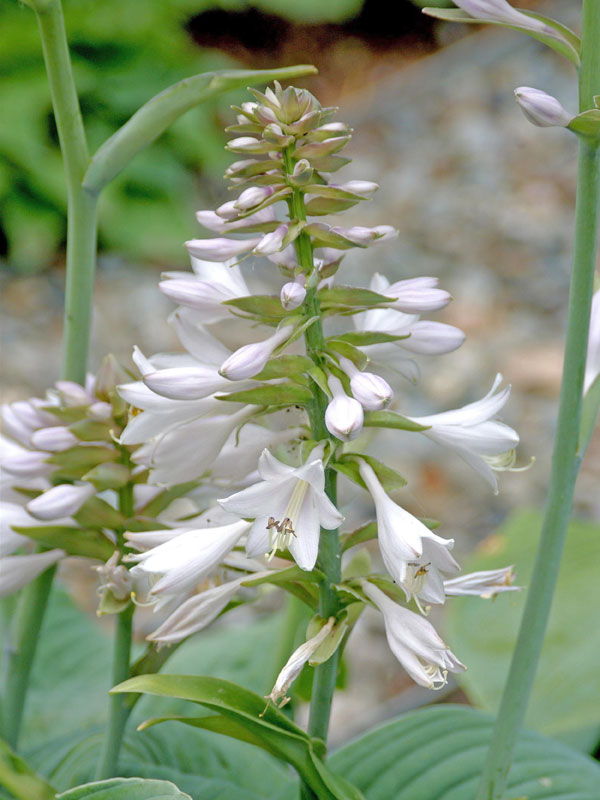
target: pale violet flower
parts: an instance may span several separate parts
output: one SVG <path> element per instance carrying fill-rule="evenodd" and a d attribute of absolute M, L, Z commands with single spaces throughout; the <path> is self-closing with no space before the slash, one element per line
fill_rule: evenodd
<path fill-rule="evenodd" d="M 592 301 L 587 353 L 585 369 L 584 386 L 583 390 L 586 394 L 596 379 L 600 374 L 600 289 L 595 292 Z"/>
<path fill-rule="evenodd" d="M 480 400 L 466 405 L 458 409 L 422 417 L 408 417 L 414 422 L 428 428 L 420 432 L 437 443 L 451 448 L 472 467 L 483 476 L 497 493 L 497 480 L 494 474 L 494 470 L 502 471 L 513 467 L 515 459 L 515 449 L 519 442 L 519 435 L 507 425 L 494 419 L 507 402 L 510 394 L 510 386 L 498 390 L 503 377 L 498 373 L 488 394 Z"/>
<path fill-rule="evenodd" d="M 290 336 L 293 330 L 293 326 L 288 325 L 282 327 L 264 341 L 250 344 L 244 345 L 234 352 L 224 361 L 219 370 L 221 375 L 231 381 L 237 381 L 252 377 L 260 373 L 276 348 L 285 342 Z"/>
<path fill-rule="evenodd" d="M 289 224 L 282 224 L 277 227 L 275 231 L 265 234 L 259 243 L 253 250 L 252 252 L 257 255 L 268 256 L 273 254 L 282 249 L 284 241 L 288 233 L 289 228 Z"/>
<path fill-rule="evenodd" d="M 325 416 L 325 423 L 329 432 L 342 441 L 349 441 L 357 437 L 361 432 L 364 421 L 364 414 L 363 409 L 359 401 L 347 395 L 344 390 L 340 380 L 334 376 L 329 376 L 328 384 L 333 396 L 326 409 Z"/>
<path fill-rule="evenodd" d="M 31 435 L 30 442 L 33 447 L 52 452 L 59 452 L 68 449 L 76 445 L 81 441 L 65 426 L 48 426 L 37 430 Z"/>
<path fill-rule="evenodd" d="M 249 532 L 246 547 L 248 555 L 253 556 L 269 553 L 271 557 L 279 550 L 288 548 L 299 566 L 305 570 L 312 570 L 317 559 L 321 527 L 331 530 L 337 529 L 344 519 L 325 493 L 325 479 L 321 450 L 314 451 L 307 462 L 299 467 L 291 467 L 281 462 L 265 449 L 260 458 L 258 468 L 262 481 L 218 502 L 226 511 L 255 520 Z"/>
<path fill-rule="evenodd" d="M 297 280 L 286 283 L 282 288 L 280 294 L 280 300 L 283 307 L 287 310 L 293 310 L 299 307 L 304 302 L 306 295 L 306 290 L 304 286 L 304 275 L 301 275 Z"/>
<path fill-rule="evenodd" d="M 408 314 L 420 314 L 426 312 L 438 310 L 446 306 L 451 299 L 450 294 L 446 291 L 438 288 L 438 279 L 433 277 L 419 277 L 397 281 L 388 285 L 385 290 L 385 296 L 395 298 L 393 302 L 380 304 L 384 307 L 392 308 Z"/>
<path fill-rule="evenodd" d="M 239 521 L 226 526 L 198 529 L 179 529 L 176 535 L 156 546 L 141 553 L 127 555 L 126 560 L 138 562 L 131 570 L 134 577 L 143 573 L 161 577 L 150 587 L 149 600 L 157 601 L 163 598 L 169 599 L 174 595 L 181 596 L 186 594 L 217 568 L 250 527 L 250 523 Z"/>
<path fill-rule="evenodd" d="M 311 637 L 294 651 L 280 672 L 273 688 L 267 698 L 280 707 L 284 706 L 291 699 L 285 696 L 289 688 L 299 675 L 305 665 L 332 632 L 335 622 L 335 617 L 330 617 L 315 636 Z"/>
<path fill-rule="evenodd" d="M 443 574 L 458 572 L 459 566 L 449 552 L 454 547 L 454 540 L 442 538 L 431 531 L 419 520 L 393 501 L 384 490 L 371 467 L 361 459 L 359 466 L 360 474 L 372 497 L 375 504 L 379 546 L 385 566 L 392 578 L 404 591 L 408 601 L 414 596 L 420 608 L 421 602 L 443 604 L 445 599 L 443 580 Z"/>
<path fill-rule="evenodd" d="M 492 598 L 501 593 L 509 591 L 520 591 L 521 587 L 513 585 L 514 575 L 514 566 L 510 566 L 493 570 L 482 571 L 466 574 L 444 581 L 444 588 L 447 596 L 478 596 L 485 599 Z"/>
<path fill-rule="evenodd" d="M 342 357 L 339 364 L 343 370 L 350 378 L 350 386 L 353 397 L 358 401 L 365 410 L 381 410 L 387 407 L 393 398 L 393 391 L 389 384 L 381 377 L 370 372 L 362 372 L 348 359 Z"/>
<path fill-rule="evenodd" d="M 208 365 L 203 365 L 198 363 L 189 366 L 171 367 L 145 374 L 143 378 L 144 383 L 153 391 L 164 397 L 176 400 L 196 400 L 201 399 L 220 391 L 226 391 L 230 388 L 227 379 L 220 376 L 216 368 Z"/>
<path fill-rule="evenodd" d="M 263 237 L 259 236 L 241 240 L 234 240 L 225 238 L 203 239 L 198 239 L 190 240 L 184 243 L 190 255 L 196 258 L 219 262 L 224 262 L 230 259 L 235 259 L 251 251 L 259 244 Z"/>
<path fill-rule="evenodd" d="M 87 500 L 96 493 L 95 487 L 90 483 L 82 483 L 80 484 L 63 484 L 50 488 L 26 504 L 26 509 L 33 517 L 43 520 L 53 520 L 75 514 Z"/>
<path fill-rule="evenodd" d="M 453 0 L 457 6 L 475 18 L 483 21 L 498 22 L 534 31 L 548 33 L 555 35 L 555 31 L 544 23 L 515 9 L 505 0 Z"/>
<path fill-rule="evenodd" d="M 432 689 L 442 688 L 447 682 L 447 672 L 459 673 L 467 669 L 455 656 L 440 637 L 428 620 L 394 602 L 382 591 L 366 580 L 361 580 L 362 591 L 377 607 L 383 615 L 387 641 L 393 653 L 414 681 L 420 685 Z"/>
<path fill-rule="evenodd" d="M 567 127 L 574 118 L 560 103 L 556 98 L 538 89 L 522 86 L 514 90 L 515 97 L 525 117 L 533 124 L 539 127 L 549 127 L 556 126 Z"/>
<path fill-rule="evenodd" d="M 17 591 L 32 581 L 47 569 L 61 559 L 67 554 L 59 548 L 47 551 L 28 555 L 9 555 L 0 559 L 0 598 L 9 595 Z"/>

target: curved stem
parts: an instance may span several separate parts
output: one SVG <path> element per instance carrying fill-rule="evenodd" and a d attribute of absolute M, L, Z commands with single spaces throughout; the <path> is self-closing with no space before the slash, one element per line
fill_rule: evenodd
<path fill-rule="evenodd" d="M 515 650 L 477 795 L 475 800 L 499 800 L 503 797 L 515 744 L 526 712 L 544 639 L 572 507 L 575 486 L 582 455 L 577 451 L 581 420 L 582 396 L 596 251 L 600 186 L 599 141 L 580 138 L 579 151 L 573 267 L 570 291 L 564 365 L 551 474 L 544 518 L 536 560 Z M 593 105 L 592 95 L 600 92 L 600 18 L 597 0 L 583 0 L 582 62 L 580 80 L 580 109 L 585 110 Z"/>

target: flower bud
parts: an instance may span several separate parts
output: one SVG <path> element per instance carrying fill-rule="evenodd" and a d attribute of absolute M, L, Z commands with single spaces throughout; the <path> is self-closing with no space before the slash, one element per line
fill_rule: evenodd
<path fill-rule="evenodd" d="M 361 432 L 364 421 L 363 407 L 356 399 L 347 396 L 340 381 L 335 376 L 329 376 L 328 385 L 334 396 L 327 407 L 325 415 L 326 426 L 330 433 L 342 441 L 349 441 L 357 437 Z"/>
<path fill-rule="evenodd" d="M 381 377 L 373 373 L 356 371 L 358 372 L 351 378 L 351 390 L 353 395 L 365 410 L 381 410 L 387 407 L 393 398 L 393 391 L 389 384 Z"/>
<path fill-rule="evenodd" d="M 293 310 L 299 307 L 303 303 L 306 296 L 306 290 L 304 287 L 304 277 L 303 274 L 300 278 L 302 282 L 300 283 L 295 281 L 286 283 L 281 289 L 280 298 L 283 308 L 287 310 Z"/>
<path fill-rule="evenodd" d="M 514 8 L 505 0 L 454 0 L 456 6 L 465 11 L 473 17 L 485 21 L 499 22 L 512 25 L 530 30 L 549 33 L 556 35 L 556 31 L 541 21 L 519 11 Z"/>
<path fill-rule="evenodd" d="M 567 112 L 557 99 L 542 91 L 531 87 L 519 87 L 513 91 L 517 101 L 523 113 L 530 122 L 539 127 L 549 127 L 556 126 L 567 127 L 575 116 Z"/>
<path fill-rule="evenodd" d="M 201 259 L 205 259 L 211 261 L 222 262 L 232 258 L 236 258 L 250 251 L 261 241 L 262 237 L 253 237 L 253 238 L 242 240 L 232 240 L 224 238 L 208 239 L 196 239 L 185 242 L 186 247 L 191 256 Z"/>
<path fill-rule="evenodd" d="M 288 224 L 279 225 L 275 231 L 265 234 L 258 245 L 254 248 L 253 253 L 259 255 L 268 256 L 279 251 L 283 247 L 283 242 L 288 232 Z"/>
<path fill-rule="evenodd" d="M 310 184 L 313 179 L 314 171 L 308 160 L 303 158 L 298 161 L 295 165 L 292 174 L 289 179 L 292 184 L 296 186 L 301 186 Z"/>
<path fill-rule="evenodd" d="M 88 499 L 94 495 L 96 491 L 93 485 L 89 483 L 76 485 L 62 484 L 51 488 L 26 504 L 27 511 L 33 516 L 42 520 L 51 520 L 75 514 Z"/>
<path fill-rule="evenodd" d="M 311 142 L 297 148 L 295 155 L 309 160 L 322 158 L 337 152 L 343 148 L 350 140 L 351 136 L 344 136 L 340 137 L 334 137 L 321 142 Z"/>
<path fill-rule="evenodd" d="M 285 326 L 264 341 L 245 345 L 234 352 L 221 366 L 219 373 L 228 380 L 237 381 L 252 377 L 261 371 L 275 349 L 291 335 L 294 326 Z"/>
<path fill-rule="evenodd" d="M 252 137 L 247 136 L 233 139 L 225 146 L 227 150 L 234 152 L 254 154 L 263 154 L 268 153 L 273 146 L 269 143 Z"/>
<path fill-rule="evenodd" d="M 251 187 L 243 191 L 234 203 L 234 207 L 239 211 L 247 211 L 261 203 L 272 195 L 274 191 L 272 187 L 266 186 L 268 187 Z"/>
<path fill-rule="evenodd" d="M 332 123 L 328 123 L 313 129 L 310 133 L 308 138 L 312 141 L 322 141 L 336 137 L 349 135 L 353 131 L 343 122 L 334 122 Z"/>
<path fill-rule="evenodd" d="M 2 467 L 8 474 L 23 478 L 31 478 L 44 476 L 54 471 L 55 467 L 54 465 L 47 463 L 48 453 L 35 451 L 23 451 L 23 452 L 3 458 Z"/>
<path fill-rule="evenodd" d="M 30 440 L 33 446 L 42 450 L 53 452 L 59 452 L 71 448 L 79 443 L 79 439 L 65 426 L 54 426 L 50 427 L 42 428 L 33 433 Z"/>
<path fill-rule="evenodd" d="M 373 193 L 379 189 L 379 184 L 370 181 L 356 180 L 352 180 L 338 186 L 338 188 L 365 198 L 370 197 Z"/>

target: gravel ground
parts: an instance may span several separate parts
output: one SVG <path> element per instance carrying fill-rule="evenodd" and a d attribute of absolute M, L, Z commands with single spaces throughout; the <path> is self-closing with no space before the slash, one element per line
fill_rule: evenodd
<path fill-rule="evenodd" d="M 339 114 L 357 129 L 351 149 L 355 160 L 345 176 L 378 181 L 382 187 L 372 202 L 345 214 L 344 223 L 397 225 L 401 235 L 395 244 L 349 255 L 347 277 L 366 285 L 372 272 L 381 271 L 394 278 L 437 274 L 455 301 L 435 318 L 463 327 L 469 338 L 458 352 L 422 363 L 423 378 L 418 388 L 407 387 L 397 407 L 407 413 L 422 414 L 454 407 L 484 395 L 498 370 L 514 388 L 504 419 L 521 433 L 520 464 L 535 456 L 535 465 L 528 472 L 501 476 L 501 493 L 496 497 L 459 460 L 424 441 L 413 442 L 408 464 L 395 436 L 380 435 L 375 447 L 410 479 L 401 501 L 414 513 L 444 520 L 442 534 L 456 538 L 459 559 L 487 535 L 517 506 L 541 506 L 545 493 L 560 376 L 573 223 L 576 139 L 564 130 L 535 128 L 526 121 L 513 100 L 512 88 L 525 84 L 546 90 L 574 110 L 575 76 L 568 65 L 536 43 L 514 34 L 485 30 L 465 38 L 359 94 Z M 36 278 L 3 277 L 5 397 L 12 400 L 41 390 L 55 379 L 58 361 L 63 276 L 55 271 Z M 106 256 L 100 260 L 94 330 L 93 365 L 109 350 L 126 359 L 134 342 L 149 354 L 175 345 L 165 321 L 171 306 L 156 288 L 158 272 L 149 266 L 135 267 Z M 334 702 L 333 737 L 337 742 L 391 713 L 429 700 L 431 695 L 411 685 L 388 652 L 377 615 L 366 614 L 349 646 L 350 688 Z M 583 516 L 599 519 L 600 438 L 595 435 L 578 483 L 576 511 Z M 364 497 L 351 503 L 358 517 L 370 512 Z"/>

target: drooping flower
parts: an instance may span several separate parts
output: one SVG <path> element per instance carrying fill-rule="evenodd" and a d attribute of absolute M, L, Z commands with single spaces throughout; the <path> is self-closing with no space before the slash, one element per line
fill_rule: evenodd
<path fill-rule="evenodd" d="M 483 476 L 497 493 L 497 480 L 494 474 L 494 470 L 510 469 L 514 463 L 514 452 L 519 442 L 519 435 L 507 425 L 494 419 L 507 402 L 510 394 L 510 385 L 497 392 L 503 375 L 497 374 L 491 389 L 482 399 L 453 410 L 423 417 L 407 417 L 416 423 L 428 427 L 420 433 L 436 442 L 452 449 L 471 466 Z"/>
<path fill-rule="evenodd" d="M 361 460 L 359 466 L 360 474 L 372 497 L 375 504 L 379 546 L 385 566 L 392 578 L 404 591 L 408 600 L 415 596 L 417 603 L 443 603 L 445 599 L 443 579 L 445 575 L 459 571 L 459 566 L 450 553 L 454 545 L 454 539 L 445 539 L 432 532 L 419 520 L 393 501 L 384 490 L 373 470 L 366 462 Z"/>
<path fill-rule="evenodd" d="M 262 481 L 219 501 L 220 505 L 227 511 L 242 517 L 255 520 L 249 532 L 246 549 L 250 556 L 268 554 L 272 557 L 277 551 L 288 548 L 299 566 L 305 570 L 311 570 L 315 565 L 318 554 L 320 527 L 331 530 L 338 528 L 344 518 L 325 493 L 325 478 L 321 451 L 314 451 L 305 464 L 299 467 L 291 467 L 281 462 L 265 449 L 259 460 L 258 470 Z"/>
<path fill-rule="evenodd" d="M 498 594 L 510 591 L 520 591 L 522 587 L 513 585 L 514 575 L 514 567 L 512 566 L 497 569 L 470 573 L 444 581 L 444 588 L 447 596 L 460 596 L 465 595 L 478 596 L 485 599 L 492 598 Z"/>
<path fill-rule="evenodd" d="M 453 0 L 457 6 L 472 16 L 483 21 L 498 22 L 512 25 L 529 30 L 547 33 L 555 35 L 555 31 L 540 20 L 514 9 L 506 0 Z"/>
<path fill-rule="evenodd" d="M 335 622 L 335 617 L 330 617 L 316 634 L 301 645 L 294 651 L 280 672 L 273 688 L 267 698 L 280 707 L 284 706 L 291 699 L 285 696 L 289 688 L 299 675 L 305 665 L 332 632 Z"/>
<path fill-rule="evenodd" d="M 442 688 L 447 682 L 447 672 L 459 673 L 467 668 L 460 662 L 440 637 L 428 620 L 394 602 L 382 591 L 366 580 L 361 580 L 361 586 L 364 594 L 376 605 L 383 615 L 387 641 L 393 653 L 416 683 L 427 688 L 434 689 Z"/>

